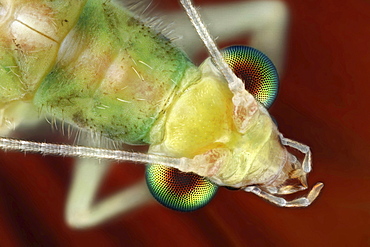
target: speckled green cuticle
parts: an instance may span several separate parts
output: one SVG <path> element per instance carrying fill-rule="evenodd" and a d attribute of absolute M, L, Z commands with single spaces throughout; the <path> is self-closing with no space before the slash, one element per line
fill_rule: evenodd
<path fill-rule="evenodd" d="M 34 100 L 35 105 L 49 112 L 56 117 L 85 129 L 89 129 L 113 139 L 127 143 L 136 144 L 151 143 L 149 132 L 161 112 L 179 89 L 184 86 L 181 83 L 187 69 L 195 68 L 184 53 L 170 44 L 164 36 L 144 25 L 125 9 L 115 8 L 114 3 L 95 1 L 88 1 L 75 28 L 71 31 L 61 48 L 58 61 L 51 72 L 47 75 L 36 94 Z"/>

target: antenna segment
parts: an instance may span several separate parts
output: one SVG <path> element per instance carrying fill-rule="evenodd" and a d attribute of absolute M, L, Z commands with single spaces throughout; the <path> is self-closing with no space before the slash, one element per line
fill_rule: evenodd
<path fill-rule="evenodd" d="M 224 60 L 221 54 L 204 23 L 201 18 L 200 14 L 194 6 L 191 0 L 180 0 L 182 5 L 185 10 L 198 34 L 206 47 L 213 61 L 216 65 L 227 81 L 228 82 L 229 88 L 234 95 L 239 92 L 244 91 L 244 85 L 242 81 L 235 75 L 228 65 Z"/>
<path fill-rule="evenodd" d="M 186 169 L 188 167 L 190 159 L 184 157 L 180 158 L 167 157 L 167 156 L 126 151 L 122 150 L 113 150 L 81 146 L 75 146 L 60 144 L 43 143 L 0 137 L 0 149 L 4 150 L 38 153 L 45 155 L 58 155 L 68 157 L 80 157 L 87 158 L 106 159 L 118 161 L 128 161 L 148 163 L 160 164 L 175 168 L 182 170 Z"/>

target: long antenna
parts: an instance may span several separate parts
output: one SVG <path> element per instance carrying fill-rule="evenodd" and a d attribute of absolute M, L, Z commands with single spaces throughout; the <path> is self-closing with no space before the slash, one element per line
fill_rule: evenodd
<path fill-rule="evenodd" d="M 221 54 L 204 23 L 201 18 L 200 13 L 196 9 L 193 4 L 191 0 L 180 0 L 182 5 L 185 10 L 198 34 L 206 47 L 213 61 L 216 65 L 227 81 L 230 89 L 234 94 L 234 95 L 242 90 L 244 91 L 244 85 L 242 81 L 235 75 L 228 65 L 224 60 Z"/>
<path fill-rule="evenodd" d="M 106 159 L 118 161 L 127 161 L 160 164 L 179 169 L 183 171 L 187 169 L 191 159 L 183 157 L 181 158 L 176 158 L 159 155 L 142 153 L 119 150 L 113 150 L 81 146 L 75 146 L 60 144 L 43 143 L 20 140 L 10 138 L 0 137 L 0 149 L 7 151 L 16 151 L 38 153 L 45 155 L 56 155 L 68 157 L 78 157 L 89 158 Z"/>
<path fill-rule="evenodd" d="M 191 21 L 198 34 L 203 42 L 207 48 L 213 61 L 216 65 L 225 78 L 228 83 L 229 88 L 233 95 L 232 101 L 234 106 L 233 114 L 233 118 L 235 126 L 239 132 L 244 134 L 247 130 L 249 121 L 257 110 L 258 108 L 258 104 L 254 97 L 244 89 L 244 84 L 233 72 L 228 65 L 224 60 L 214 41 L 211 37 L 208 30 L 203 22 L 199 13 L 194 7 L 191 0 L 180 0 L 180 1 Z"/>

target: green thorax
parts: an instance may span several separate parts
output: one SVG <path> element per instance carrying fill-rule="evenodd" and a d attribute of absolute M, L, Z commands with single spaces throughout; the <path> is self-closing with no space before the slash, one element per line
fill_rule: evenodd
<path fill-rule="evenodd" d="M 151 29 L 140 21 L 130 12 L 111 2 L 95 0 L 89 0 L 85 6 L 77 23 L 64 40 L 59 51 L 56 63 L 50 72 L 43 81 L 34 98 L 34 104 L 51 115 L 68 123 L 74 124 L 84 129 L 88 129 L 118 141 L 133 144 L 151 143 L 149 133 L 155 121 L 165 114 L 167 107 L 179 93 L 198 77 L 197 68 L 191 63 L 183 52 L 173 46 L 168 39 L 161 34 Z"/>

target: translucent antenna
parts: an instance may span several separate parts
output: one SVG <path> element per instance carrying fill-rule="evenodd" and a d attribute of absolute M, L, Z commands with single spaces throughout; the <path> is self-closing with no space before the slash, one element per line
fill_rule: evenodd
<path fill-rule="evenodd" d="M 1 137 L 0 140 L 0 148 L 6 151 L 10 150 L 15 151 L 38 153 L 45 155 L 57 155 L 71 157 L 96 158 L 99 159 L 108 159 L 118 161 L 128 161 L 148 163 L 160 164 L 179 169 L 182 171 L 187 171 L 191 160 L 184 157 L 180 158 L 176 158 L 159 155 L 125 151 L 121 150 L 112 150 L 100 148 L 96 148 L 81 146 L 75 146 L 60 144 L 43 143 L 6 138 Z"/>
<path fill-rule="evenodd" d="M 223 58 L 213 39 L 211 37 L 208 30 L 203 22 L 199 13 L 195 8 L 191 0 L 180 0 L 180 1 L 191 21 L 198 34 L 205 45 L 213 61 L 216 65 L 227 81 L 230 89 L 235 95 L 237 92 L 244 91 L 244 85 L 242 81 L 235 75 Z"/>

